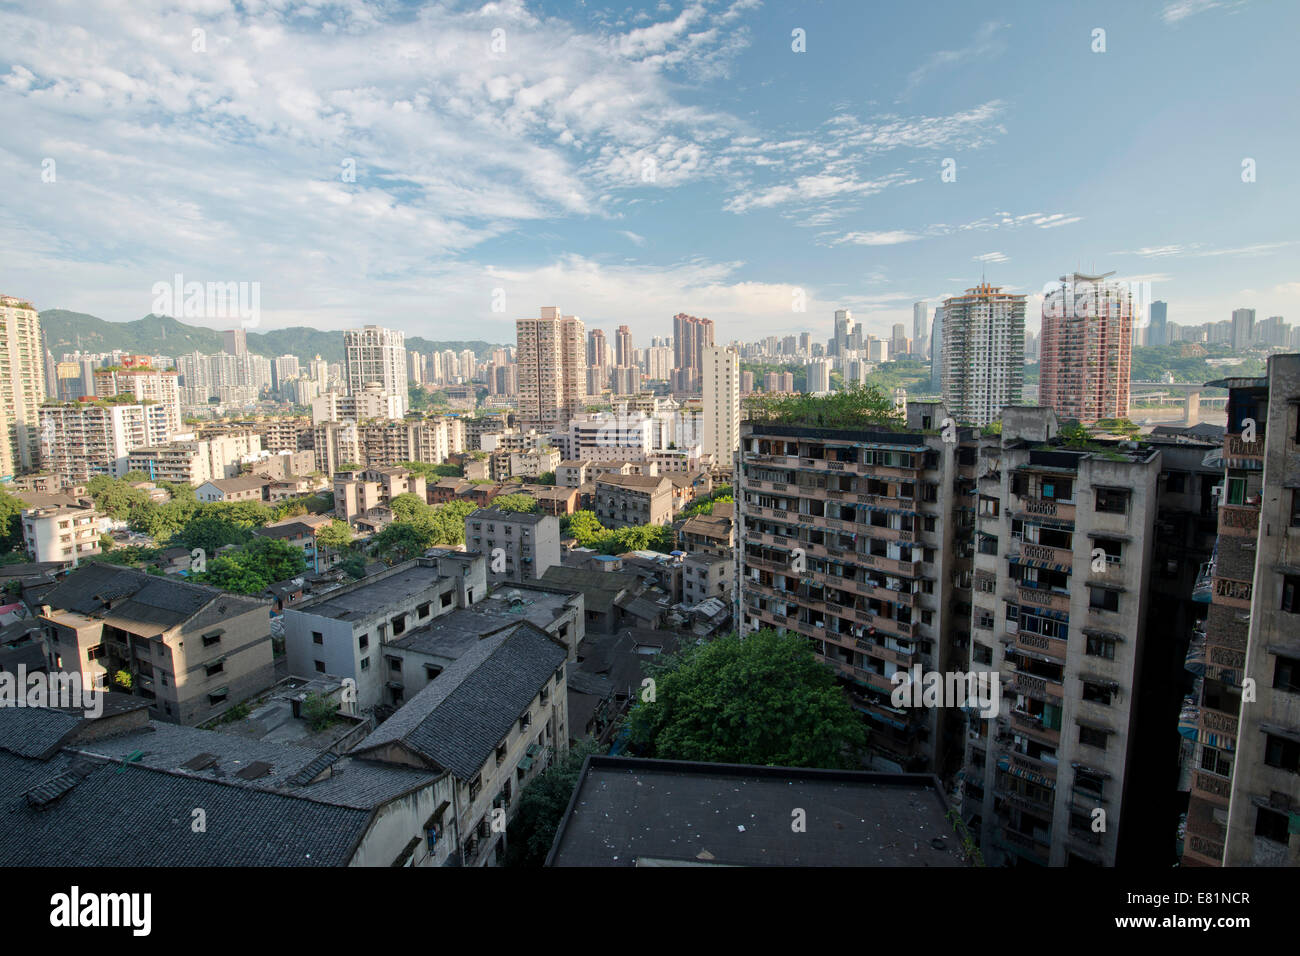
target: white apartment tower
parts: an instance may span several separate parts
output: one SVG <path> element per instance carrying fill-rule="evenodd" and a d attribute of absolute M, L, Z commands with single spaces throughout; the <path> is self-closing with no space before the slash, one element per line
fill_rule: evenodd
<path fill-rule="evenodd" d="M 740 428 L 740 372 L 738 355 L 733 349 L 709 346 L 704 350 L 702 376 L 702 395 L 704 426 L 704 452 L 712 454 L 715 468 L 730 473 L 735 452 L 739 446 Z"/>
<path fill-rule="evenodd" d="M 407 411 L 409 402 L 406 356 L 403 332 L 374 326 L 367 326 L 361 329 L 345 331 L 346 381 L 348 392 L 353 395 L 360 395 L 368 384 L 378 383 L 385 394 L 398 397 L 403 415 Z"/>
<path fill-rule="evenodd" d="M 44 351 L 38 314 L 28 302 L 14 297 L 0 295 L 0 475 L 13 475 L 16 471 L 35 468 L 38 458 L 38 411 L 46 395 Z"/>
<path fill-rule="evenodd" d="M 1024 374 L 1024 340 L 1025 296 L 1003 292 L 1000 288 L 983 283 L 961 295 L 948 298 L 944 303 L 943 348 L 943 401 L 958 423 L 984 426 L 996 420 L 1002 408 L 1021 404 Z"/>

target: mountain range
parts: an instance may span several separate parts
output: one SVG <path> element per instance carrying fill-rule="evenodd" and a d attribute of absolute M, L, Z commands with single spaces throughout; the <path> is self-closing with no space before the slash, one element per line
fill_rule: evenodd
<path fill-rule="evenodd" d="M 119 349 L 132 353 L 176 356 L 195 351 L 212 354 L 222 351 L 223 338 L 220 331 L 204 327 L 188 325 L 172 317 L 151 314 L 130 322 L 111 322 L 89 314 L 52 308 L 38 313 L 49 349 L 57 359 L 66 351 L 110 352 Z M 341 362 L 344 357 L 343 333 L 304 327 L 291 327 L 263 332 L 247 331 L 247 344 L 250 352 L 272 358 L 287 354 L 296 355 L 303 363 L 319 356 L 328 361 Z M 406 336 L 407 349 L 427 353 L 450 349 L 458 352 L 468 348 L 481 358 L 499 345 L 480 340 L 458 341 L 431 341 L 421 337 Z"/>

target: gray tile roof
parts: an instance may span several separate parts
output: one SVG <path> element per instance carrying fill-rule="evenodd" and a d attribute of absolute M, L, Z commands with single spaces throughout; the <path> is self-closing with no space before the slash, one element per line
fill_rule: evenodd
<path fill-rule="evenodd" d="M 204 612 L 197 622 L 201 624 L 208 619 L 222 620 L 261 606 L 261 602 L 214 588 L 153 575 L 125 567 L 94 563 L 72 570 L 42 601 L 57 610 L 67 610 L 102 619 L 125 630 L 148 637 L 160 634 Z M 105 600 L 112 601 L 112 609 L 105 609 Z"/>
<path fill-rule="evenodd" d="M 549 678 L 566 662 L 567 650 L 531 623 L 521 622 L 513 628 L 504 629 L 484 638 L 452 664 L 355 748 L 358 753 L 397 742 L 463 780 L 473 779 Z"/>
<path fill-rule="evenodd" d="M 147 768 L 94 761 L 65 751 L 45 762 L 0 751 L 0 803 L 6 824 L 0 828 L 0 866 L 47 866 L 73 862 L 81 866 L 345 866 L 369 824 L 371 811 L 339 807 Z M 193 832 L 194 809 L 204 810 L 206 832 Z M 67 789 L 68 773 L 79 779 Z"/>
<path fill-rule="evenodd" d="M 83 717 L 67 712 L 42 708 L 14 707 L 2 707 L 0 711 L 0 751 L 6 751 L 24 757 L 45 757 L 57 750 L 65 738 L 71 735 L 82 721 Z"/>

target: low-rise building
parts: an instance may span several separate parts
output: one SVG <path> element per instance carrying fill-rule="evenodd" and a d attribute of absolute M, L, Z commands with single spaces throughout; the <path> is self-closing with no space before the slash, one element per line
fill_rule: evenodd
<path fill-rule="evenodd" d="M 335 513 L 342 520 L 352 523 L 365 516 L 374 509 L 387 507 L 394 498 L 407 493 L 413 494 L 422 501 L 427 501 L 427 495 L 425 478 L 399 467 L 383 466 L 355 472 L 340 472 L 333 477 Z"/>
<path fill-rule="evenodd" d="M 41 617 L 45 625 L 47 654 L 52 672 L 79 673 L 85 686 L 123 688 L 148 702 L 152 718 L 190 725 L 202 722 L 274 683 L 274 668 L 268 603 L 205 586 L 113 565 L 91 563 L 73 571 L 44 596 Z"/>
<path fill-rule="evenodd" d="M 595 511 L 598 519 L 606 528 L 612 528 L 642 525 L 662 525 L 670 522 L 673 514 L 673 483 L 668 477 L 608 474 L 596 479 Z"/>
<path fill-rule="evenodd" d="M 359 710 L 366 711 L 393 698 L 384 692 L 391 668 L 385 645 L 420 625 L 481 599 L 487 591 L 485 563 L 481 555 L 462 552 L 442 551 L 434 556 L 406 562 L 284 609 L 285 646 L 290 674 L 309 677 L 326 673 L 356 681 Z"/>
<path fill-rule="evenodd" d="M 688 555 L 683 562 L 683 588 L 682 601 L 689 607 L 711 598 L 717 598 L 729 604 L 733 601 L 734 559 L 731 555 L 721 555 L 706 553 Z"/>
<path fill-rule="evenodd" d="M 570 459 L 561 461 L 556 470 L 556 482 L 557 486 L 577 488 L 584 484 L 591 479 L 592 467 L 592 461 L 583 459 L 579 460 Z"/>
<path fill-rule="evenodd" d="M 199 485 L 195 493 L 196 498 L 203 502 L 236 502 L 269 500 L 269 491 L 270 479 L 260 476 L 240 476 L 231 478 L 209 480 Z"/>
<path fill-rule="evenodd" d="M 553 759 L 567 750 L 566 649 L 557 639 L 523 620 L 484 637 L 357 746 L 354 755 L 436 772 L 449 771 L 455 783 L 451 810 L 461 837 L 461 865 L 487 866 L 502 859 L 506 826 L 518 807 L 519 794 Z"/>
<path fill-rule="evenodd" d="M 74 563 L 80 559 L 100 552 L 99 516 L 90 499 L 70 499 L 24 510 L 21 517 L 24 542 L 28 554 L 35 562 L 63 562 Z M 59 498 L 68 496 L 51 496 Z"/>
<path fill-rule="evenodd" d="M 551 515 L 536 513 L 508 512 L 493 508 L 475 510 L 465 520 L 465 540 L 467 547 L 484 554 L 487 560 L 488 580 L 494 583 L 505 581 L 521 582 L 539 579 L 547 569 L 560 563 L 560 542 L 559 519 Z"/>
<path fill-rule="evenodd" d="M 331 524 L 334 519 L 328 515 L 316 515 L 309 514 L 285 518 L 253 530 L 254 536 L 281 540 L 302 550 L 309 570 L 318 573 L 326 571 L 333 567 L 342 559 L 342 555 L 319 544 L 316 536 L 321 529 Z"/>

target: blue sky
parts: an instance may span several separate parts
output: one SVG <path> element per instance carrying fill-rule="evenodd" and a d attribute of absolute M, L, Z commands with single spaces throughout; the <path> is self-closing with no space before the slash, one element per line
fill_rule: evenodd
<path fill-rule="evenodd" d="M 1293 69 L 1300 5 L 1252 0 L 1172 0 L 1168 2 L 818 3 L 703 0 L 611 6 L 593 3 L 296 3 L 291 0 L 80 2 L 0 3 L 0 121 L 10 133 L 0 144 L 0 292 L 122 321 L 148 313 L 157 281 L 259 282 L 263 328 L 303 324 L 330 329 L 377 322 L 435 339 L 513 340 L 513 320 L 553 303 L 597 328 L 629 323 L 638 346 L 669 332 L 678 310 L 716 319 L 720 341 L 807 330 L 829 336 L 832 309 L 848 307 L 878 335 L 911 318 L 911 302 L 956 293 L 981 278 L 1032 295 L 1065 271 L 1098 269 L 1148 283 L 1178 323 L 1215 321 L 1241 305 L 1300 323 L 1300 109 Z M 1256 182 L 1242 182 L 1244 159 L 1255 160 Z M 806 52 L 792 50 L 794 29 L 805 31 Z M 956 181 L 941 181 L 944 160 L 955 162 Z M 1104 29 L 1105 52 L 1093 52 L 1094 29 Z"/>

